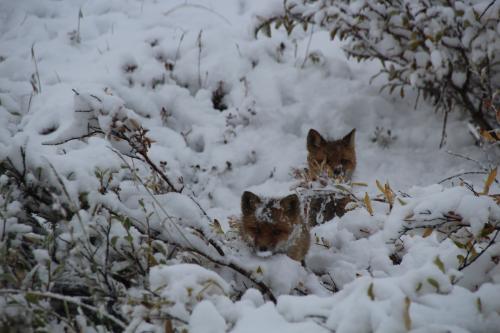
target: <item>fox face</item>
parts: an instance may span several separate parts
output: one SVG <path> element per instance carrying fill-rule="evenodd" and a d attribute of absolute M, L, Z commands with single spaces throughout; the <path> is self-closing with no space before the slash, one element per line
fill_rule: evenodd
<path fill-rule="evenodd" d="M 285 253 L 294 260 L 302 261 L 309 248 L 310 244 L 310 239 L 308 228 L 303 219 L 300 210 L 300 202 L 298 196 L 293 194 L 280 199 L 273 198 L 269 199 L 261 198 L 249 191 L 245 191 L 242 196 L 241 202 L 242 216 L 242 223 L 240 228 L 240 232 L 244 240 L 253 248 L 257 255 L 264 257 L 269 256 L 275 253 Z"/>
<path fill-rule="evenodd" d="M 355 141 L 355 128 L 344 137 L 338 140 L 330 141 L 325 140 L 316 130 L 310 128 L 307 138 L 308 162 L 309 169 L 312 175 L 316 176 L 326 171 L 329 176 L 335 178 L 340 178 L 349 179 L 351 178 L 356 166 Z"/>

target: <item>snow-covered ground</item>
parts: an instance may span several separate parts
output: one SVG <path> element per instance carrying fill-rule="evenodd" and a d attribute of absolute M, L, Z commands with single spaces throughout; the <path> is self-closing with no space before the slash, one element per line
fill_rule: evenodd
<path fill-rule="evenodd" d="M 346 59 L 338 41 L 331 42 L 326 32 L 296 29 L 289 38 L 283 31 L 274 31 L 272 38 L 254 37 L 253 24 L 257 14 L 269 13 L 269 1 L 238 0 L 198 1 L 119 0 L 101 1 L 0 0 L 0 157 L 22 166 L 20 147 L 24 147 L 28 166 L 50 170 L 46 176 L 63 181 L 69 197 L 76 202 L 82 192 L 88 193 L 90 204 L 105 203 L 138 219 L 143 216 L 138 199 L 160 204 L 163 213 L 182 219 L 184 225 L 210 232 L 212 228 L 188 196 L 195 197 L 211 219 L 217 219 L 224 234 L 217 236 L 227 256 L 250 271 L 278 297 L 276 305 L 229 269 L 172 260 L 151 268 L 146 284 L 176 305 L 165 306 L 165 311 L 186 321 L 189 332 L 397 332 L 500 332 L 500 245 L 495 244 L 473 264 L 460 270 L 460 256 L 466 257 L 467 250 L 437 232 L 428 234 L 429 227 L 457 215 L 475 236 L 488 224 L 500 223 L 500 208 L 490 196 L 477 196 L 457 178 L 445 179 L 466 172 L 482 172 L 461 177 L 478 192 L 482 192 L 487 172 L 499 163 L 498 151 L 478 148 L 467 130 L 465 117 L 458 112 L 449 115 L 445 147 L 439 149 L 444 114 L 434 112 L 432 106 L 422 102 L 415 106 L 416 94 L 407 90 L 404 98 L 381 91 L 382 79 L 369 82 L 379 68 L 376 62 L 357 63 Z M 352 181 L 368 185 L 352 187 L 358 198 L 382 196 L 375 182 L 389 183 L 397 197 L 391 211 L 386 203 L 373 201 L 373 215 L 360 203 L 357 208 L 312 230 L 314 241 L 306 261 L 307 269 L 281 254 L 266 259 L 253 257 L 237 237 L 229 222 L 240 214 L 240 196 L 246 189 L 269 197 L 291 193 L 298 182 L 292 170 L 306 167 L 306 134 L 311 127 L 330 138 L 339 138 L 356 127 L 357 168 Z M 126 122 L 125 116 L 149 130 L 148 135 L 153 141 L 148 154 L 157 165 L 163 160 L 165 172 L 184 193 L 157 194 L 154 199 L 128 177 L 123 176 L 122 160 L 110 148 L 128 155 L 129 146 L 101 135 L 71 141 L 88 133 L 90 125 L 109 135 L 116 119 Z M 130 331 L 163 331 L 162 322 L 147 317 L 139 306 L 128 304 L 119 309 Z M 101 194 L 96 170 L 118 170 L 113 184 L 120 187 L 120 203 L 114 193 Z M 139 162 L 129 160 L 143 177 L 151 177 L 151 171 Z M 214 108 L 213 93 L 221 90 L 223 111 Z M 127 295 L 140 295 L 137 285 L 126 291 Z M 394 264 L 389 255 L 397 252 L 402 262 Z M 494 181 L 489 192 L 498 194 L 500 187 Z M 115 226 L 116 236 L 126 234 L 123 227 Z M 489 243 L 485 237 L 476 252 Z M 418 227 L 406 234 L 404 229 Z M 339 290 L 335 294 L 325 286 Z M 159 229 L 166 227 L 156 220 Z"/>

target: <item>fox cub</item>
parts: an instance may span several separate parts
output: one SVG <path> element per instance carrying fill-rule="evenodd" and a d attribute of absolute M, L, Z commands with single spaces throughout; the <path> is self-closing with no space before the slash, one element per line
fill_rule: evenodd
<path fill-rule="evenodd" d="M 276 198 L 262 198 L 249 191 L 245 191 L 241 197 L 242 222 L 240 226 L 240 232 L 243 238 L 256 252 L 260 256 L 269 256 L 276 253 L 284 253 L 293 259 L 302 262 L 310 247 L 310 238 L 309 227 L 305 222 L 301 213 L 301 205 L 298 196 L 293 194 L 280 199 Z"/>
<path fill-rule="evenodd" d="M 330 177 L 336 178 L 340 178 L 344 180 L 350 180 L 356 167 L 355 138 L 355 128 L 341 139 L 332 141 L 326 141 L 315 129 L 310 129 L 307 137 L 308 165 L 311 175 L 318 177 L 324 172 Z"/>
<path fill-rule="evenodd" d="M 356 165 L 355 140 L 355 128 L 340 140 L 328 141 L 321 136 L 316 130 L 310 129 L 307 138 L 308 162 L 309 174 L 313 180 L 325 174 L 330 178 L 335 178 L 343 181 L 350 180 L 355 169 Z M 351 200 L 347 197 L 340 197 L 335 193 L 322 193 L 310 196 L 307 200 L 308 214 L 308 223 L 312 226 L 322 222 L 331 220 L 335 216 L 340 216 L 344 215 L 346 206 Z"/>

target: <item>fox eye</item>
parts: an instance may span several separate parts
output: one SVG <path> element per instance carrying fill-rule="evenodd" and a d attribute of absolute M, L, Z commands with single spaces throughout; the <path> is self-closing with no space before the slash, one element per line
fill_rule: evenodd
<path fill-rule="evenodd" d="M 341 164 L 345 164 L 343 165 L 348 164 L 350 163 L 350 161 L 345 159 L 341 159 Z"/>
<path fill-rule="evenodd" d="M 273 236 L 277 236 L 281 234 L 282 233 L 281 230 L 273 230 L 272 232 Z"/>

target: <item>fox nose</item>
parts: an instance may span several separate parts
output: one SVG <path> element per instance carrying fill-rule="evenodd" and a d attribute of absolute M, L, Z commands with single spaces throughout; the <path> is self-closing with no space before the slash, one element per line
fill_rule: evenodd
<path fill-rule="evenodd" d="M 334 176 L 338 176 L 341 175 L 342 171 L 342 166 L 338 166 L 334 168 L 333 172 Z"/>
<path fill-rule="evenodd" d="M 266 246 L 259 246 L 258 248 L 260 252 L 264 252 L 268 251 L 268 247 Z"/>

